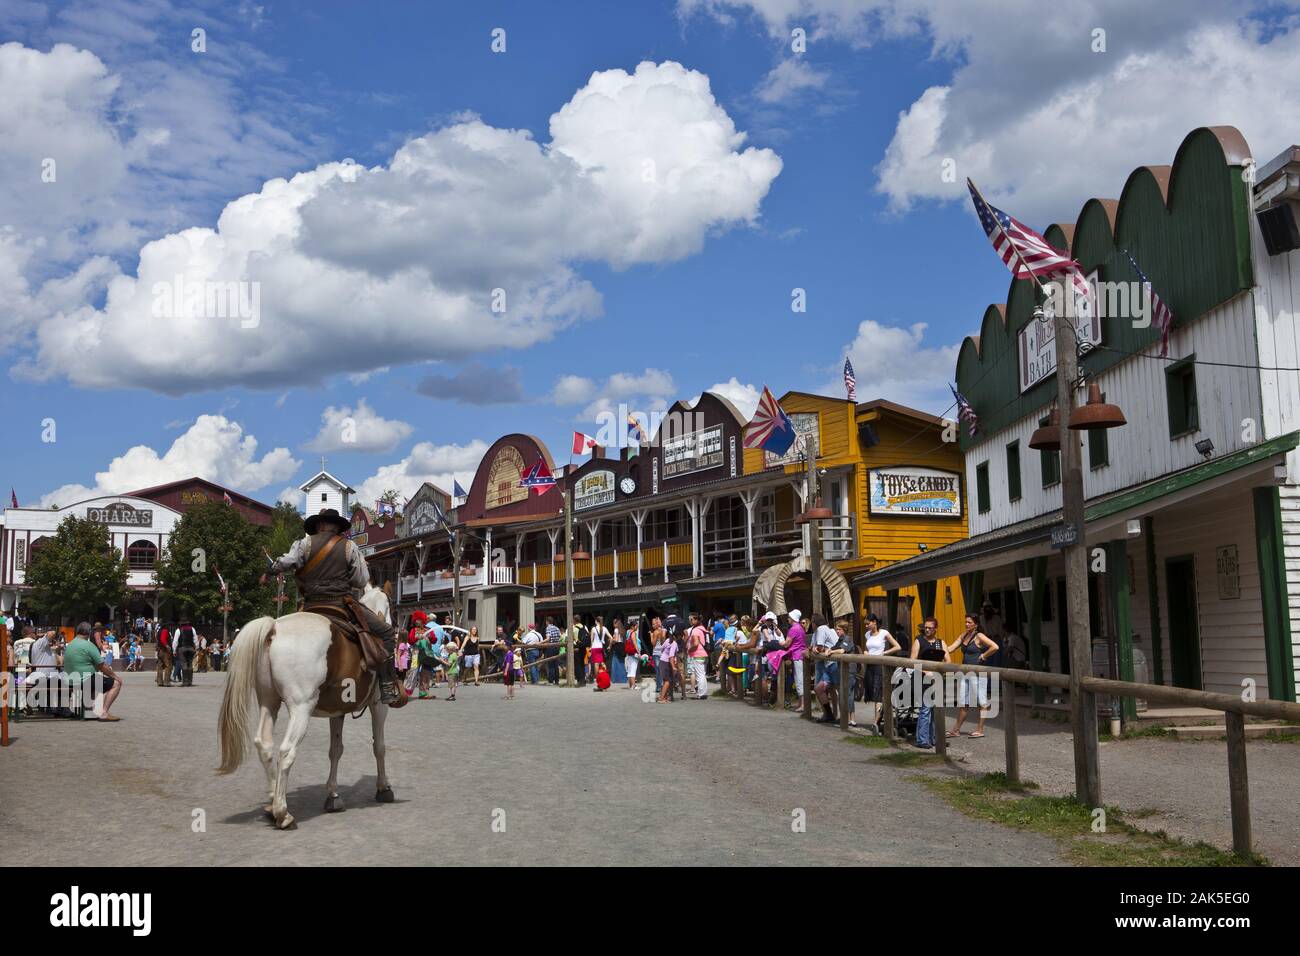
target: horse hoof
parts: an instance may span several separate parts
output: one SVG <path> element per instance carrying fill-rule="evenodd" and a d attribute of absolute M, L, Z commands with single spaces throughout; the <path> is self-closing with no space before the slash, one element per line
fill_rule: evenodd
<path fill-rule="evenodd" d="M 340 796 L 336 795 L 330 795 L 325 802 L 324 809 L 325 813 L 333 813 L 342 812 L 346 809 Z"/>
<path fill-rule="evenodd" d="M 276 824 L 278 829 L 285 830 L 297 830 L 297 825 L 296 820 L 290 815 L 286 814 L 286 816 Z"/>
<path fill-rule="evenodd" d="M 387 787 L 382 790 L 378 791 L 375 798 L 377 802 L 384 803 L 391 803 L 395 802 L 395 797 L 391 787 Z"/>

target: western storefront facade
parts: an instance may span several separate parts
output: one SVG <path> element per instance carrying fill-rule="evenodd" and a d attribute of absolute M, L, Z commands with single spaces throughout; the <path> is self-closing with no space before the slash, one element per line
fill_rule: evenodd
<path fill-rule="evenodd" d="M 1074 224 L 1052 226 L 1045 237 L 1079 261 L 1103 302 L 1121 287 L 1138 288 L 1132 255 L 1177 317 L 1162 358 L 1159 330 L 1136 309 L 1108 309 L 1078 318 L 1086 380 L 1125 413 L 1127 425 L 1084 433 L 1083 462 L 1093 671 L 1125 679 L 1295 700 L 1295 622 L 1300 621 L 1300 393 L 1296 308 L 1300 301 L 1300 251 L 1267 252 L 1255 217 L 1261 193 L 1280 175 L 1300 173 L 1300 162 L 1284 161 L 1254 183 L 1245 171 L 1253 166 L 1244 139 L 1231 127 L 1191 132 L 1170 167 L 1139 167 L 1115 200 L 1089 199 Z M 858 585 L 876 587 L 926 586 L 940 576 L 957 575 L 970 603 L 991 603 L 1028 645 L 1031 668 L 1067 672 L 1070 658 L 1064 615 L 1064 566 L 1052 539 L 1062 534 L 1060 452 L 1029 448 L 1033 432 L 1047 424 L 1056 391 L 1051 331 L 1034 316 L 1034 288 L 1013 280 L 1006 305 L 987 309 L 979 335 L 963 343 L 956 370 L 957 385 L 979 416 L 979 433 L 963 436 L 970 539 L 856 577 Z"/>

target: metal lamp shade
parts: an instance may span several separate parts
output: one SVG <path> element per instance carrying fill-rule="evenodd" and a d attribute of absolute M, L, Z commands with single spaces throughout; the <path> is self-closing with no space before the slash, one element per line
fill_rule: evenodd
<path fill-rule="evenodd" d="M 1072 430 L 1091 430 L 1118 427 L 1126 424 L 1126 419 L 1119 407 L 1105 402 L 1102 397 L 1099 385 L 1095 382 L 1089 384 L 1089 395 L 1087 403 L 1083 406 L 1072 410 L 1068 427 Z"/>
<path fill-rule="evenodd" d="M 1030 448 L 1041 451 L 1059 451 L 1061 446 L 1060 437 L 1060 427 L 1059 412 L 1057 408 L 1053 407 L 1050 413 L 1048 424 L 1041 426 L 1033 432 L 1028 443 Z"/>

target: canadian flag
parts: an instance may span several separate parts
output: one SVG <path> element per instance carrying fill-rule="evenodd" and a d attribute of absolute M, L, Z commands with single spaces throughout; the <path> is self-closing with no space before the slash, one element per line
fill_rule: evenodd
<path fill-rule="evenodd" d="M 575 431 L 573 435 L 572 451 L 574 455 L 584 454 L 597 446 L 597 440 L 585 434 Z"/>

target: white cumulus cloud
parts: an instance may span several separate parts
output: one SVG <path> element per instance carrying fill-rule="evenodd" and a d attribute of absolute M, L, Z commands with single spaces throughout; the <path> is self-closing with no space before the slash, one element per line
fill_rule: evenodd
<path fill-rule="evenodd" d="M 404 421 L 384 419 L 364 399 L 360 397 L 354 409 L 347 406 L 329 406 L 321 413 L 322 425 L 317 435 L 303 446 L 304 450 L 319 453 L 343 451 L 381 453 L 391 451 L 412 433 L 414 427 Z"/>
<path fill-rule="evenodd" d="M 408 455 L 399 462 L 383 466 L 357 486 L 357 500 L 369 507 L 389 489 L 397 489 L 402 499 L 411 497 L 425 481 L 431 482 L 449 493 L 453 492 L 453 481 L 459 481 L 464 488 L 469 488 L 478 465 L 489 446 L 487 442 L 477 439 L 464 444 L 435 444 L 431 442 L 418 442 Z"/>
<path fill-rule="evenodd" d="M 200 416 L 162 455 L 147 445 L 136 445 L 112 460 L 105 470 L 96 473 L 93 485 L 67 484 L 41 497 L 41 507 L 64 506 L 92 496 L 121 493 L 192 477 L 199 477 L 248 494 L 271 483 L 289 480 L 301 465 L 286 448 L 278 447 L 258 457 L 258 441 L 253 435 L 245 433 L 241 425 L 222 416 L 209 414 Z"/>
<path fill-rule="evenodd" d="M 549 143 L 538 143 L 528 131 L 495 128 L 471 116 L 405 142 L 385 167 L 330 163 L 266 185 L 226 205 L 214 229 L 193 227 L 147 243 L 140 251 L 136 273 L 109 277 L 103 304 L 62 308 L 40 324 L 24 372 L 89 387 L 119 387 L 125 381 L 171 394 L 239 385 L 268 388 L 316 382 L 337 372 L 362 373 L 394 363 L 460 358 L 486 349 L 525 348 L 602 311 L 599 293 L 574 269 L 591 260 L 617 268 L 675 261 L 700 251 L 708 234 L 757 221 L 761 203 L 782 165 L 772 150 L 751 148 L 713 96 L 706 76 L 673 62 L 643 63 L 631 73 L 618 69 L 595 73 L 551 118 Z M 212 291 L 229 289 L 258 304 L 256 318 L 222 307 Z"/>

